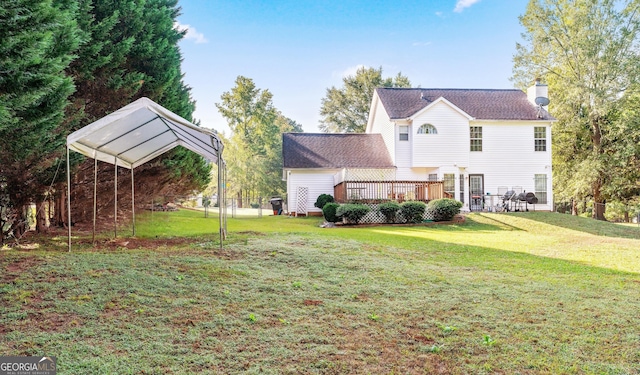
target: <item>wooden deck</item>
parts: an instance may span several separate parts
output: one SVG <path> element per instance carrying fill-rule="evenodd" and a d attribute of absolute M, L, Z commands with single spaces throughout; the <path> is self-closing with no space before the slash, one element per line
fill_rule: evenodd
<path fill-rule="evenodd" d="M 339 203 L 354 202 L 360 202 L 375 203 L 387 201 L 395 201 L 399 202 L 408 201 L 420 201 L 427 202 L 431 200 L 443 198 L 452 198 L 450 194 L 444 192 L 444 185 L 443 181 L 346 181 L 334 186 L 334 195 L 335 201 Z"/>

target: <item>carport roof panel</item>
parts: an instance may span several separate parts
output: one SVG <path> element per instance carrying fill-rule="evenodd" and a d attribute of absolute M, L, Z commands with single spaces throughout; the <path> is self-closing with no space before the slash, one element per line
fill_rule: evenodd
<path fill-rule="evenodd" d="M 119 166 L 130 168 L 140 165 L 179 145 L 199 154 L 212 162 L 217 162 L 218 150 L 222 150 L 222 144 L 217 136 L 212 132 L 206 129 L 200 128 L 147 98 L 142 98 L 98 120 L 71 134 L 67 138 L 67 144 L 69 148 L 89 157 L 113 164 L 117 162 Z"/>

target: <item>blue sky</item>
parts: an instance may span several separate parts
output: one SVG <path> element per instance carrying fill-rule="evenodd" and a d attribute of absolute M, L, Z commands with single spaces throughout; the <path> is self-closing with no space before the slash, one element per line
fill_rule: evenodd
<path fill-rule="evenodd" d="M 409 77 L 413 86 L 429 88 L 511 88 L 512 61 L 516 42 L 521 41 L 521 28 L 517 17 L 526 11 L 527 0 L 366 0 L 301 0 L 261 1 L 255 0 L 180 0 L 179 5 L 182 9 L 178 27 L 188 29 L 187 37 L 180 42 L 186 83 L 192 88 L 192 94 L 197 103 L 195 117 L 201 120 L 201 126 L 229 133 L 226 121 L 219 115 L 215 106 L 223 92 L 231 90 L 238 75 L 253 79 L 258 88 L 267 89 L 273 94 L 273 103 L 284 115 L 302 124 L 305 132 L 318 132 L 320 105 L 328 87 L 341 85 L 343 76 L 354 73 L 358 66 L 382 67 L 384 76 L 394 76 L 399 72 Z"/>

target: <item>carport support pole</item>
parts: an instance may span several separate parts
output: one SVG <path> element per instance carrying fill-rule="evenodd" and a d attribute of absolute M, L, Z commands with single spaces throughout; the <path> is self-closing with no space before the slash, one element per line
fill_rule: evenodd
<path fill-rule="evenodd" d="M 70 186 L 70 166 L 69 147 L 67 143 L 66 167 L 67 171 L 67 208 L 68 224 L 67 222 L 68 228 L 68 251 L 71 252 L 71 217 L 70 194 L 71 191 Z"/>
<path fill-rule="evenodd" d="M 132 164 L 131 169 L 131 184 L 132 204 L 132 215 L 133 227 L 132 234 L 135 238 L 135 199 L 134 178 L 134 168 Z"/>
<path fill-rule="evenodd" d="M 222 191 L 223 195 L 224 215 L 223 219 L 224 221 L 224 235 L 226 239 L 227 229 L 227 217 L 226 194 L 226 190 L 227 174 L 226 165 L 225 163 L 223 167 L 223 171 L 224 177 L 223 175 Z"/>
<path fill-rule="evenodd" d="M 217 159 L 218 173 L 218 193 L 217 198 L 218 202 L 219 220 L 219 228 L 220 246 L 220 250 L 224 249 L 223 248 L 223 223 L 222 219 L 223 215 L 222 210 L 222 206 L 220 203 L 221 192 L 222 176 L 221 160 L 222 161 L 221 155 L 221 151 L 219 146 L 219 142 L 217 142 L 218 149 L 217 151 L 218 161 Z"/>
<path fill-rule="evenodd" d="M 117 183 L 117 157 L 114 157 L 114 239 L 117 238 L 117 192 L 118 188 Z"/>
<path fill-rule="evenodd" d="M 94 184 L 93 205 L 93 222 L 92 241 L 95 245 L 96 220 L 97 210 L 97 156 L 94 152 Z"/>

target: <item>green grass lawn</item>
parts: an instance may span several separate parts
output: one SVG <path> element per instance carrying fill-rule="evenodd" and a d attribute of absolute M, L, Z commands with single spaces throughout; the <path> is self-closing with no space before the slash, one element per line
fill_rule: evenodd
<path fill-rule="evenodd" d="M 140 216 L 136 239 L 100 240 L 95 249 L 82 238 L 76 239 L 73 252 L 67 254 L 62 239 L 34 237 L 41 244 L 38 249 L 0 249 L 0 355 L 56 355 L 60 374 L 157 374 L 230 373 L 413 374 L 640 374 L 640 228 L 551 213 L 473 214 L 464 224 L 423 227 L 383 226 L 360 228 L 319 228 L 320 219 L 276 217 L 229 219 L 229 239 L 220 251 L 216 218 L 205 219 L 202 213 L 183 211 Z"/>

